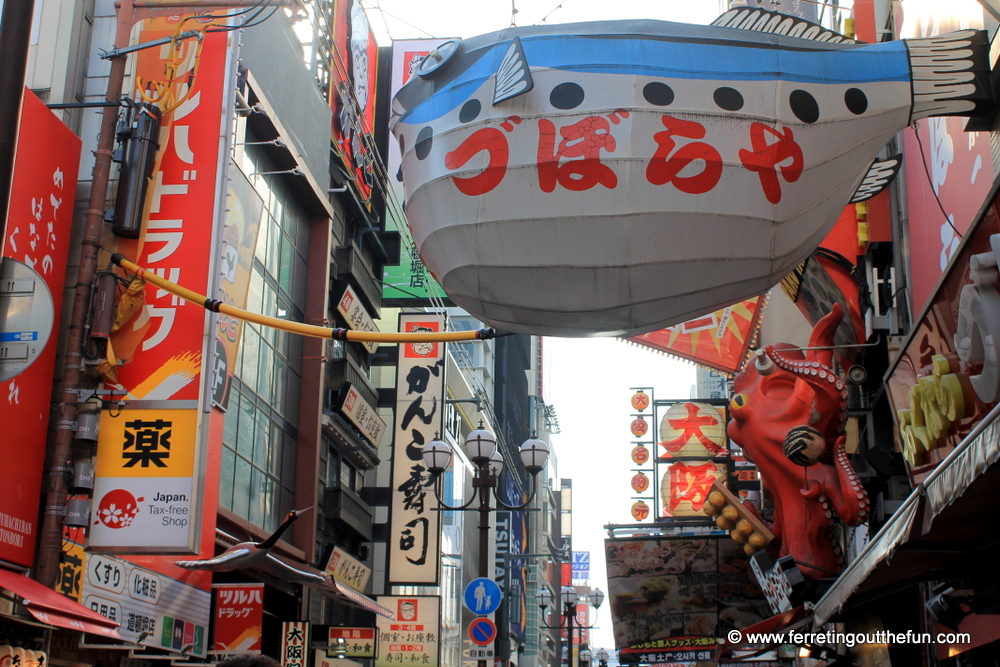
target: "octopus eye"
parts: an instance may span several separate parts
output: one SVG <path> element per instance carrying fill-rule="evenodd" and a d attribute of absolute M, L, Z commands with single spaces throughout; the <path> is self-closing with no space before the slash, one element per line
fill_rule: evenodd
<path fill-rule="evenodd" d="M 732 410 L 736 410 L 740 409 L 744 407 L 748 404 L 748 397 L 744 394 L 735 394 L 731 400 L 731 404 L 730 406 Z"/>

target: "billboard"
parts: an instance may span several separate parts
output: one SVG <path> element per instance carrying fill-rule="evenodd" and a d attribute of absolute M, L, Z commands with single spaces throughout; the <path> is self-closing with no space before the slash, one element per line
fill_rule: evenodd
<path fill-rule="evenodd" d="M 207 455 L 198 420 L 204 369 L 204 351 L 215 349 L 213 332 L 207 331 L 207 313 L 164 291 L 146 285 L 145 304 L 110 338 L 115 357 L 123 362 L 109 388 L 123 391 L 129 404 L 119 420 L 113 420 L 100 434 L 93 503 L 107 520 L 94 525 L 90 549 L 120 553 L 196 553 L 204 487 L 198 479 Z M 224 192 L 218 182 L 220 147 L 225 142 L 224 101 L 230 52 L 227 33 L 207 33 L 203 39 L 178 42 L 177 50 L 145 49 L 134 53 L 134 76 L 127 93 L 138 99 L 149 82 L 162 82 L 166 57 L 182 62 L 175 80 L 178 106 L 163 115 L 151 191 L 147 197 L 142 234 L 137 239 L 116 238 L 116 251 L 156 274 L 203 294 L 210 291 L 212 273 L 217 265 L 215 247 L 218 204 Z M 145 42 L 172 36 L 185 17 L 177 15 L 143 20 L 133 32 L 133 41 Z M 162 524 L 150 520 L 155 516 L 177 522 Z M 163 502 L 157 508 L 141 506 L 150 502 Z"/>
<path fill-rule="evenodd" d="M 402 343 L 399 347 L 396 383 L 395 430 L 391 491 L 388 578 L 392 585 L 420 584 L 437 585 L 440 557 L 441 513 L 433 510 L 437 505 L 431 476 L 423 466 L 421 455 L 423 446 L 444 431 L 445 342 L 428 343 Z M 445 327 L 444 315 L 400 313 L 398 323 L 399 332 L 443 332 Z"/>
<path fill-rule="evenodd" d="M 763 306 L 763 297 L 755 297 L 664 329 L 626 338 L 630 342 L 672 355 L 730 374 L 737 372 L 746 358 L 748 349 L 756 335 Z"/>
<path fill-rule="evenodd" d="M 333 113 L 332 138 L 349 186 L 353 186 L 369 209 L 376 168 L 379 160 L 371 133 L 374 126 L 377 61 L 378 48 L 360 0 L 335 0 L 333 13 L 334 39 L 333 57 L 335 61 L 331 66 L 330 90 L 328 97 Z"/>
<path fill-rule="evenodd" d="M 190 645 L 187 653 L 203 657 L 207 655 L 208 630 L 211 616 L 211 597 L 210 593 L 161 573 L 112 556 L 88 553 L 82 585 L 83 605 L 120 624 L 119 633 L 124 641 L 143 645 L 177 652 Z"/>
<path fill-rule="evenodd" d="M 212 650 L 223 653 L 260 653 L 262 648 L 263 626 L 264 584 L 227 584 L 213 584 L 215 600 L 214 632 Z"/>
<path fill-rule="evenodd" d="M 410 242 L 401 248 L 399 266 L 385 266 L 383 274 L 383 299 L 391 303 L 429 302 L 430 298 L 448 299 L 446 294 L 424 265 L 414 244 Z M 416 40 L 398 40 L 393 42 L 390 90 L 391 97 L 413 76 L 420 61 L 434 48 L 446 40 L 433 38 Z M 401 179 L 401 153 L 398 140 L 389 132 L 387 143 L 386 165 L 389 183 L 397 201 L 403 201 L 404 197 Z M 393 224 L 402 235 L 402 239 L 407 239 L 406 220 L 389 215 L 387 224 Z"/>
<path fill-rule="evenodd" d="M 38 527 L 39 501 L 50 416 L 53 377 L 75 196 L 81 141 L 30 90 L 25 90 L 14 164 L 5 239 L 0 239 L 4 254 L 2 274 L 6 284 L 0 302 L 0 419 L 5 426 L 0 451 L 6 474 L 4 501 L 0 514 L 0 559 L 28 567 L 32 563 Z"/>
<path fill-rule="evenodd" d="M 903 151 L 906 174 L 906 213 L 908 217 L 910 268 L 907 281 L 911 294 L 913 314 L 920 313 L 931 297 L 935 287 L 990 191 L 996 174 L 992 157 L 990 132 L 964 132 L 966 119 L 954 117 L 920 119 L 916 125 L 903 131 Z M 959 29 L 983 27 L 983 7 L 970 3 L 964 6 L 947 3 L 927 3 L 920 7 L 908 7 L 900 31 L 900 37 L 928 37 Z"/>
<path fill-rule="evenodd" d="M 235 161 L 231 161 L 223 248 L 220 263 L 221 278 L 217 297 L 222 303 L 239 308 L 246 307 L 255 250 L 264 210 L 263 200 L 237 165 Z M 243 324 L 242 320 L 219 313 L 213 367 L 212 401 L 223 410 L 227 407 L 233 372 L 237 360 Z"/>
<path fill-rule="evenodd" d="M 654 538 L 605 540 L 608 583 L 615 647 L 640 653 L 645 648 L 662 648 L 668 644 L 674 646 L 698 646 L 700 639 L 718 637 L 733 629 L 743 629 L 771 615 L 762 593 L 750 573 L 750 562 L 741 545 L 722 535 L 708 535 L 695 538 Z"/>
<path fill-rule="evenodd" d="M 382 596 L 377 597 L 378 603 L 394 611 L 397 620 L 390 620 L 380 615 L 376 617 L 377 631 L 377 645 L 375 667 L 391 667 L 395 664 L 414 664 L 435 666 L 439 664 L 440 620 L 440 606 L 441 598 L 437 596 Z"/>

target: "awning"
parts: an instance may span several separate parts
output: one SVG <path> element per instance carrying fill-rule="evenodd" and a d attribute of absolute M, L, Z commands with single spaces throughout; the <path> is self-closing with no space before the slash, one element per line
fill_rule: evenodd
<path fill-rule="evenodd" d="M 353 589 L 339 581 L 333 581 L 338 592 L 362 608 L 392 620 L 396 620 L 395 613 L 387 608 L 377 603 L 376 601 Z"/>
<path fill-rule="evenodd" d="M 118 624 L 41 584 L 23 575 L 0 568 L 0 587 L 8 590 L 20 597 L 25 608 L 40 622 L 62 628 L 86 632 L 119 640 L 123 639 L 117 633 Z"/>
<path fill-rule="evenodd" d="M 823 625 L 842 609 L 851 597 L 861 593 L 875 593 L 880 589 L 896 584 L 927 579 L 928 574 L 951 567 L 964 567 L 970 571 L 968 558 L 996 538 L 992 534 L 995 523 L 996 489 L 1000 481 L 1000 404 L 987 414 L 976 427 L 909 496 L 891 518 L 869 542 L 858 557 L 847 566 L 836 582 L 816 604 L 814 612 L 815 626 Z M 900 558 L 891 559 L 898 549 Z"/>

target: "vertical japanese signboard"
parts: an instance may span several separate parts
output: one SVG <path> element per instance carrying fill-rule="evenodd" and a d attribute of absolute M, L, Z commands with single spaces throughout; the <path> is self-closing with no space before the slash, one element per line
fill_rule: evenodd
<path fill-rule="evenodd" d="M 377 656 L 374 667 L 393 667 L 400 664 L 438 666 L 439 659 L 440 596 L 378 596 L 378 603 L 396 611 L 396 620 L 390 620 L 381 616 L 377 617 Z"/>
<path fill-rule="evenodd" d="M 220 269 L 221 280 L 217 297 L 222 303 L 245 309 L 249 288 L 254 254 L 264 208 L 263 201 L 241 170 L 231 160 L 230 165 L 231 178 L 227 198 L 227 209 Z M 227 406 L 233 370 L 236 363 L 242 329 L 242 320 L 219 313 L 213 365 L 212 401 L 223 409 Z"/>
<path fill-rule="evenodd" d="M 383 298 L 392 302 L 428 302 L 431 297 L 449 299 L 444 291 L 430 274 L 420 258 L 415 245 L 411 242 L 401 247 L 400 260 L 398 266 L 385 266 L 383 274 Z M 394 40 L 392 48 L 392 69 L 390 87 L 390 96 L 395 96 L 396 92 L 415 74 L 416 67 L 431 50 L 441 44 L 446 39 L 425 39 L 421 40 Z M 388 132 L 387 169 L 390 185 L 401 202 L 405 198 L 400 177 L 401 160 L 398 140 Z M 397 227 L 405 226 L 405 220 L 393 220 Z"/>
<path fill-rule="evenodd" d="M 283 622 L 282 627 L 282 638 L 281 661 L 282 667 L 305 667 L 307 663 L 310 623 L 306 622 Z"/>
<path fill-rule="evenodd" d="M 440 554 L 440 513 L 432 509 L 437 505 L 431 477 L 422 464 L 422 447 L 443 431 L 445 343 L 400 343 L 396 384 L 395 437 L 394 441 L 388 574 L 391 585 L 418 584 L 437 585 Z M 426 333 L 443 331 L 445 323 L 443 315 L 405 314 L 399 315 L 399 332 Z"/>
<path fill-rule="evenodd" d="M 261 653 L 264 584 L 217 584 L 213 586 L 215 594 L 215 616 L 213 646 L 213 651 L 223 653 Z"/>
<path fill-rule="evenodd" d="M 206 314 L 165 291 L 147 285 L 144 306 L 110 338 L 116 358 L 126 362 L 117 369 L 117 381 L 108 380 L 111 388 L 124 390 L 130 407 L 100 434 L 94 500 L 98 511 L 106 510 L 91 536 L 90 549 L 123 553 L 194 553 L 197 549 L 203 485 L 197 483 L 206 445 L 198 435 L 197 419 L 206 343 L 216 337 L 206 330 Z M 151 194 L 148 199 L 142 233 L 138 239 L 117 239 L 117 251 L 158 275 L 206 294 L 216 262 L 213 248 L 217 203 L 222 191 L 215 177 L 219 166 L 228 43 L 227 32 L 178 43 L 175 90 L 180 106 L 163 114 Z M 164 80 L 164 50 L 147 48 L 134 53 L 134 86 Z M 139 43 L 172 36 L 183 15 L 144 20 L 132 34 Z M 180 522 L 156 523 L 155 534 L 150 534 L 154 515 Z M 138 503 L 163 502 L 157 511 Z M 114 520 L 129 512 L 132 520 Z M 128 91 L 138 99 L 138 90 Z"/>
<path fill-rule="evenodd" d="M 31 566 L 37 532 L 38 509 L 49 421 L 52 381 L 69 243 L 81 142 L 30 90 L 25 90 L 19 137 L 15 154 L 6 239 L 2 239 L 4 292 L 0 297 L 0 416 L 5 431 L 0 441 L 0 451 L 6 475 L 3 506 L 0 510 L 0 559 L 25 566 Z"/>

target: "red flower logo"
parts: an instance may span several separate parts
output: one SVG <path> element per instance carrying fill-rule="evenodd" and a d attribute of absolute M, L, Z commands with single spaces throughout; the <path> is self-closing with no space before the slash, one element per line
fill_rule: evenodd
<path fill-rule="evenodd" d="M 99 523 L 113 529 L 123 528 L 130 525 L 139 511 L 138 503 L 143 501 L 144 497 L 135 498 L 128 490 L 117 489 L 109 492 L 102 498 L 97 509 L 95 525 Z"/>

